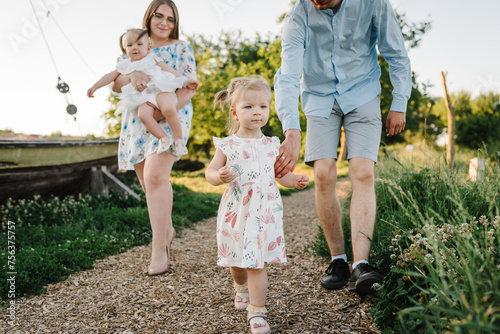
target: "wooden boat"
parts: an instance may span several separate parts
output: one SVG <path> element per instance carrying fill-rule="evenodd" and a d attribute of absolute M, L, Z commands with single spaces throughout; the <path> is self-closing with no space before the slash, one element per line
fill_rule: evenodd
<path fill-rule="evenodd" d="M 0 140 L 0 202 L 10 198 L 31 198 L 36 194 L 43 196 L 55 195 L 62 196 L 84 192 L 90 185 L 92 167 L 105 166 L 109 172 L 115 172 L 118 167 L 117 155 L 118 143 L 118 138 L 113 139 L 89 140 L 46 140 L 34 141 Z"/>

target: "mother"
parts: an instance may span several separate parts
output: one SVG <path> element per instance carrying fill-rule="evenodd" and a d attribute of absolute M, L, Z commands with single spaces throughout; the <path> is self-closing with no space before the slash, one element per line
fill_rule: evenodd
<path fill-rule="evenodd" d="M 145 193 L 152 231 L 152 252 L 150 265 L 148 271 L 148 275 L 157 275 L 167 272 L 170 252 L 170 245 L 175 235 L 171 217 L 173 198 L 172 188 L 169 180 L 172 167 L 177 158 L 173 154 L 156 155 L 158 140 L 148 132 L 138 118 L 136 110 L 128 110 L 122 117 L 122 125 L 119 148 L 119 169 L 134 169 Z M 193 51 L 189 44 L 179 40 L 179 17 L 177 9 L 173 1 L 169 0 L 153 0 L 147 9 L 143 21 L 143 28 L 148 30 L 154 53 L 160 57 L 165 63 L 189 78 L 196 80 L 196 68 Z M 193 108 L 190 100 L 196 92 L 183 87 L 176 92 L 178 100 L 177 108 L 183 131 L 183 136 L 187 143 L 193 112 Z M 115 92 L 120 92 L 122 87 L 131 82 L 138 91 L 142 91 L 146 87 L 149 77 L 140 72 L 134 72 L 129 75 L 118 76 L 112 87 Z M 167 133 L 171 133 L 168 123 L 164 119 L 159 122 Z M 158 119 L 163 117 L 158 111 Z"/>

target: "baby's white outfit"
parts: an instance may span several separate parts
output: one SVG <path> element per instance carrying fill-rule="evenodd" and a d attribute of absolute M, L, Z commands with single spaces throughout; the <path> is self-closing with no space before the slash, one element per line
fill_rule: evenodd
<path fill-rule="evenodd" d="M 138 70 L 149 76 L 150 80 L 147 85 L 147 88 L 140 92 L 135 89 L 131 83 L 124 86 L 119 96 L 120 102 L 118 103 L 115 115 L 119 115 L 129 109 L 135 109 L 144 103 L 149 102 L 158 107 L 156 97 L 158 93 L 165 92 L 174 92 L 178 89 L 184 86 L 188 79 L 186 76 L 177 77 L 173 74 L 162 70 L 156 63 L 162 61 L 157 55 L 151 52 L 141 60 L 132 62 L 129 58 L 122 61 L 117 65 L 117 71 L 122 74 L 128 74 Z"/>

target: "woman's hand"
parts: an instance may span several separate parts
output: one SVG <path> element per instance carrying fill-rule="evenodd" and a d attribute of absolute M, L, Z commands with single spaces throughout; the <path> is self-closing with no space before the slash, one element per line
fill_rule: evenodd
<path fill-rule="evenodd" d="M 218 171 L 218 175 L 220 180 L 224 183 L 228 183 L 232 181 L 237 177 L 236 173 L 226 166 L 222 166 Z"/>
<path fill-rule="evenodd" d="M 129 74 L 131 82 L 133 86 L 137 91 L 141 92 L 145 89 L 147 88 L 147 84 L 150 80 L 149 76 L 148 76 L 142 72 L 136 71 L 133 72 Z"/>

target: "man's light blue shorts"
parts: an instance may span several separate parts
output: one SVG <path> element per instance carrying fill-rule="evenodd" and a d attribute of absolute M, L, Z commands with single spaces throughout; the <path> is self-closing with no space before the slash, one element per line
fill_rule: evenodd
<path fill-rule="evenodd" d="M 307 117 L 307 125 L 305 159 L 306 164 L 310 166 L 314 166 L 314 161 L 329 158 L 337 159 L 337 151 L 342 125 L 345 130 L 348 155 L 347 160 L 359 157 L 367 158 L 377 162 L 378 151 L 380 144 L 382 128 L 382 120 L 380 106 L 380 97 L 378 97 L 368 103 L 353 110 L 344 115 L 336 100 L 329 118 L 316 117 L 310 116 Z"/>

